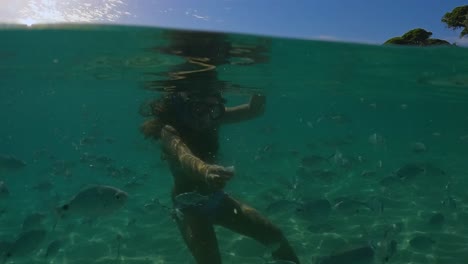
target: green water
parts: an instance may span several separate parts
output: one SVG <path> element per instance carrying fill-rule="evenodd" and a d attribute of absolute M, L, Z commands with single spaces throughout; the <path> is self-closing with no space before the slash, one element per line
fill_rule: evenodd
<path fill-rule="evenodd" d="M 265 114 L 257 119 L 221 128 L 220 165 L 236 166 L 236 174 L 225 190 L 262 212 L 283 230 L 304 263 L 318 263 L 320 258 L 354 245 L 373 244 L 377 253 L 371 263 L 384 263 L 385 245 L 394 240 L 398 247 L 387 263 L 464 263 L 468 258 L 468 164 L 468 49 L 452 47 L 427 48 L 375 46 L 224 34 L 220 34 L 225 41 L 237 47 L 260 47 L 256 62 L 248 52 L 217 65 L 216 71 L 229 105 L 246 102 L 250 93 L 263 92 L 268 100 Z M 0 198 L 0 241 L 13 241 L 21 234 L 23 220 L 32 213 L 42 212 L 45 218 L 37 227 L 47 231 L 47 236 L 40 245 L 11 260 L 16 263 L 194 263 L 167 211 L 153 200 L 169 205 L 172 180 L 167 164 L 160 159 L 159 143 L 143 139 L 138 127 L 145 119 L 139 111 L 146 101 L 159 96 L 162 82 L 167 84 L 168 73 L 184 61 L 181 57 L 162 52 L 155 48 L 167 45 L 170 31 L 152 28 L 97 26 L 58 26 L 31 28 L 4 27 L 0 32 L 0 154 L 11 155 L 26 162 L 26 166 L 19 169 L 0 168 L 0 179 L 8 188 L 10 196 Z M 60 220 L 54 230 L 54 209 L 89 184 L 113 185 L 129 193 L 129 199 L 125 207 L 110 216 L 90 220 L 78 218 Z M 218 239 L 224 263 L 265 263 L 269 251 L 250 239 L 219 228 Z M 327 199 L 334 208 L 321 215 L 313 209 L 300 214 L 289 201 L 307 204 L 318 199 Z M 63 241 L 60 251 L 51 259 L 42 258 L 49 243 L 57 238 Z M 416 164 L 422 172 L 399 178 L 397 171 L 406 164 Z M 362 202 L 367 205 L 341 209 L 339 197 Z M 411 240 L 420 235 L 432 241 L 429 246 L 412 246 Z M 331 159 L 314 164 L 301 162 L 312 154 Z M 431 215 L 443 214 L 443 222 L 431 223 Z M 100 162 L 88 162 L 87 158 L 93 155 L 104 157 Z M 414 150 L 418 143 L 426 146 L 422 152 Z"/>

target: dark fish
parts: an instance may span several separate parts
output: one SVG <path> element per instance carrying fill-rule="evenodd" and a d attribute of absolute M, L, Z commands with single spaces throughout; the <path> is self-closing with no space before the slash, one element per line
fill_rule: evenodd
<path fill-rule="evenodd" d="M 335 230 L 335 227 L 332 225 L 328 223 L 320 223 L 316 224 L 308 225 L 307 230 L 313 233 L 322 233 L 331 232 Z"/>
<path fill-rule="evenodd" d="M 383 186 L 388 187 L 400 184 L 402 183 L 402 180 L 396 176 L 387 176 L 383 178 L 378 182 Z"/>
<path fill-rule="evenodd" d="M 126 183 L 125 182 L 124 187 L 128 189 L 128 188 L 132 188 L 139 187 L 144 185 L 144 182 L 140 180 L 135 177 L 132 177 L 132 179 Z"/>
<path fill-rule="evenodd" d="M 435 242 L 432 238 L 426 235 L 418 235 L 414 237 L 409 241 L 410 246 L 415 249 L 423 251 L 426 250 L 431 249 Z"/>
<path fill-rule="evenodd" d="M 40 229 L 38 230 L 32 230 L 21 233 L 18 237 L 12 244 L 10 248 L 6 251 L 3 257 L 3 263 L 5 263 L 9 260 L 16 257 L 23 257 L 28 255 L 32 253 L 37 250 L 45 238 L 47 233 L 44 229 Z"/>
<path fill-rule="evenodd" d="M 70 177 L 72 174 L 72 170 L 74 166 L 75 166 L 73 162 L 66 161 L 64 160 L 56 160 L 52 165 L 51 169 L 50 170 L 50 174 L 56 176 L 61 176 Z"/>
<path fill-rule="evenodd" d="M 445 170 L 435 165 L 430 163 L 427 163 L 423 165 L 425 170 L 424 172 L 431 176 L 444 176 L 447 174 Z"/>
<path fill-rule="evenodd" d="M 87 163 L 94 162 L 96 160 L 96 156 L 93 154 L 87 153 L 89 152 L 85 152 L 81 154 L 80 159 L 79 159 L 81 163 Z"/>
<path fill-rule="evenodd" d="M 351 118 L 350 118 L 344 114 L 340 113 L 333 113 L 335 114 L 330 114 L 326 116 L 327 119 L 338 124 L 342 124 L 351 122 Z"/>
<path fill-rule="evenodd" d="M 6 254 L 11 247 L 12 246 L 12 242 L 4 241 L 0 241 L 0 255 L 3 256 Z"/>
<path fill-rule="evenodd" d="M 361 176 L 366 177 L 372 177 L 376 176 L 377 172 L 373 170 L 364 170 L 363 172 L 362 170 Z"/>
<path fill-rule="evenodd" d="M 366 203 L 367 207 L 371 209 L 372 211 L 378 213 L 382 213 L 384 210 L 384 206 L 385 208 L 384 200 L 380 197 L 375 196 L 368 198 L 365 203 Z"/>
<path fill-rule="evenodd" d="M 346 138 L 339 138 L 333 139 L 335 138 L 330 138 L 322 140 L 322 142 L 325 146 L 337 148 L 337 147 L 341 147 L 352 144 L 353 143 L 353 139 L 352 137 L 348 137 Z"/>
<path fill-rule="evenodd" d="M 11 169 L 20 169 L 26 166 L 27 164 L 22 160 L 18 159 L 15 157 L 7 155 L 4 155 L 0 154 L 0 168 Z"/>
<path fill-rule="evenodd" d="M 105 137 L 105 142 L 109 144 L 111 144 L 115 143 L 116 140 L 113 138 L 111 138 L 107 137 L 106 139 Z"/>
<path fill-rule="evenodd" d="M 48 180 L 43 180 L 45 181 L 42 181 L 31 187 L 33 188 L 30 189 L 37 191 L 43 192 L 47 192 L 50 191 L 53 187 L 53 186 L 52 182 Z"/>
<path fill-rule="evenodd" d="M 395 171 L 395 175 L 399 178 L 403 180 L 405 180 L 413 178 L 426 171 L 425 167 L 421 164 L 415 163 L 407 163 Z"/>
<path fill-rule="evenodd" d="M 302 158 L 301 163 L 302 166 L 307 167 L 312 167 L 318 165 L 323 162 L 327 160 L 326 158 L 318 155 L 312 154 L 310 155 L 308 155 Z"/>
<path fill-rule="evenodd" d="M 332 209 L 332 206 L 330 202 L 326 199 L 319 199 L 312 201 L 308 201 L 304 203 L 299 207 L 296 210 L 296 214 L 300 215 L 301 217 L 310 221 L 323 220 L 327 218 L 330 214 Z"/>
<path fill-rule="evenodd" d="M 296 173 L 302 180 L 313 180 L 318 179 L 324 181 L 330 181 L 334 179 L 337 175 L 337 173 L 333 171 L 326 169 L 321 169 L 311 170 L 304 167 L 299 167 Z"/>
<path fill-rule="evenodd" d="M 433 227 L 440 227 L 444 224 L 445 220 L 445 216 L 441 213 L 440 212 L 432 214 L 430 218 L 429 219 L 428 224 Z"/>
<path fill-rule="evenodd" d="M 365 211 L 374 211 L 373 209 L 368 203 L 356 200 L 351 198 L 345 197 L 342 197 L 335 199 L 333 208 L 340 212 L 348 214 L 354 214 L 359 213 Z"/>
<path fill-rule="evenodd" d="M 156 198 L 154 198 L 149 201 L 150 202 L 145 203 L 143 207 L 147 210 L 150 211 L 155 210 L 161 207 L 160 201 Z"/>
<path fill-rule="evenodd" d="M 0 199 L 3 199 L 8 198 L 10 193 L 8 188 L 4 182 L 2 181 L 0 181 Z"/>
<path fill-rule="evenodd" d="M 44 258 L 51 258 L 57 255 L 57 254 L 62 247 L 63 245 L 63 241 L 56 239 L 49 243 L 48 247 L 47 247 L 45 255 L 44 253 Z"/>
<path fill-rule="evenodd" d="M 29 215 L 23 220 L 22 228 L 23 232 L 25 231 L 41 229 L 42 228 L 42 224 L 46 216 L 42 213 L 33 213 Z"/>
<path fill-rule="evenodd" d="M 320 264 L 370 264 L 374 262 L 374 257 L 375 253 L 373 247 L 366 245 L 362 246 L 357 246 L 350 249 L 345 250 L 338 252 L 326 257 L 324 257 L 317 262 Z"/>
<path fill-rule="evenodd" d="M 295 263 L 291 261 L 279 260 L 274 260 L 272 261 L 268 261 L 264 263 L 266 264 L 295 264 Z"/>
<path fill-rule="evenodd" d="M 106 156 L 101 155 L 101 156 L 96 157 L 96 162 L 101 163 L 99 164 L 107 165 L 112 163 L 115 161 L 111 158 Z"/>
<path fill-rule="evenodd" d="M 269 203 L 266 209 L 267 212 L 272 213 L 288 211 L 295 211 L 300 205 L 300 203 L 295 201 L 285 199 L 281 199 L 279 200 L 274 201 L 270 203 Z"/>
<path fill-rule="evenodd" d="M 387 240 L 390 239 L 394 238 L 399 234 L 401 233 L 404 228 L 404 223 L 402 222 L 397 222 L 386 227 L 384 231 L 383 232 L 383 238 Z"/>
<path fill-rule="evenodd" d="M 449 195 L 446 195 L 448 196 L 444 198 L 441 202 L 441 204 L 451 209 L 455 209 L 457 208 L 457 204 L 456 199 Z"/>
<path fill-rule="evenodd" d="M 117 250 L 116 259 L 120 259 L 121 253 L 121 249 L 123 237 L 121 234 L 117 234 L 116 236 L 117 246 Z"/>
<path fill-rule="evenodd" d="M 89 136 L 81 138 L 79 143 L 81 144 L 79 145 L 95 145 L 97 141 L 96 137 L 92 136 Z"/>
<path fill-rule="evenodd" d="M 383 262 L 384 263 L 388 263 L 392 257 L 396 254 L 397 250 L 397 244 L 396 240 L 391 240 L 389 241 L 384 243 L 384 245 L 381 245 L 384 247 L 383 250 L 382 254 L 381 259 Z"/>

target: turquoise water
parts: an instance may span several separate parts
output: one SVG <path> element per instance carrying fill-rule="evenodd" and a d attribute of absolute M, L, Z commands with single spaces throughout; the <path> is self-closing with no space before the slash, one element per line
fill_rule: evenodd
<path fill-rule="evenodd" d="M 452 47 L 429 48 L 376 46 L 213 33 L 234 47 L 228 60 L 216 63 L 217 81 L 230 105 L 246 102 L 250 93 L 261 92 L 267 96 L 266 113 L 258 119 L 224 127 L 221 131 L 220 165 L 236 167 L 236 175 L 226 188 L 227 192 L 262 212 L 283 230 L 304 263 L 342 263 L 322 261 L 326 257 L 351 247 L 370 245 L 376 254 L 365 263 L 464 263 L 468 258 L 468 174 L 468 49 Z M 0 55 L 0 154 L 13 156 L 27 164 L 17 169 L 9 160 L 0 164 L 0 179 L 9 194 L 0 196 L 0 250 L 4 259 L 10 244 L 22 235 L 24 219 L 40 212 L 42 220 L 32 221 L 32 229 L 46 230 L 46 236 L 36 244 L 21 246 L 18 254 L 5 260 L 12 263 L 194 263 L 164 205 L 170 205 L 171 176 L 165 162 L 161 160 L 158 142 L 144 139 L 138 128 L 145 118 L 141 110 L 145 102 L 158 96 L 172 82 L 170 73 L 185 61 L 183 57 L 169 54 L 157 48 L 169 45 L 168 35 L 178 32 L 152 28 L 104 26 L 57 25 L 32 28 L 5 27 L 1 30 Z M 90 218 L 77 216 L 56 222 L 55 208 L 90 184 L 112 185 L 127 192 L 129 197 L 124 207 L 107 216 Z M 217 232 L 224 263 L 264 263 L 269 260 L 268 250 L 249 239 L 219 228 Z M 61 242 L 57 254 L 43 258 L 49 244 L 57 239 Z M 179 32 L 182 37 L 187 34 L 196 39 L 198 34 Z M 328 201 L 329 207 L 320 205 L 317 201 Z M 396 243 L 396 250 L 392 250 L 391 243 Z"/>

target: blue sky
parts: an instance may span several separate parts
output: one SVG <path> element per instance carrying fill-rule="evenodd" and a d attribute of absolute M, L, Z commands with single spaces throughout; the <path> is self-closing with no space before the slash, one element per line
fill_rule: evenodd
<path fill-rule="evenodd" d="M 434 33 L 432 37 L 445 39 L 451 42 L 468 43 L 468 39 L 458 40 L 459 31 L 448 30 L 440 20 L 443 15 L 455 7 L 468 4 L 468 0 L 308 0 L 77 0 L 71 1 L 49 0 L 3 0 L 0 9 L 0 21 L 30 23 L 45 22 L 97 22 L 155 26 L 248 33 L 289 37 L 371 43 L 381 43 L 389 38 L 401 35 L 411 29 L 420 27 Z"/>

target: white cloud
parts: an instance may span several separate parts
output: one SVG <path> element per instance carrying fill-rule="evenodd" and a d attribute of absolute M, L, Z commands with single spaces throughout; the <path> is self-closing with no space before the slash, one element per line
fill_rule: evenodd
<path fill-rule="evenodd" d="M 185 12 L 185 14 L 193 17 L 197 19 L 199 19 L 207 21 L 209 20 L 209 17 L 207 16 L 203 16 L 198 14 L 198 10 L 189 8 Z"/>
<path fill-rule="evenodd" d="M 468 46 L 468 37 L 465 37 L 454 41 L 457 45 L 462 46 Z"/>
<path fill-rule="evenodd" d="M 457 37 L 449 36 L 451 37 L 442 37 L 440 38 L 446 40 L 451 43 L 456 43 L 456 45 L 460 46 L 464 46 L 464 47 L 468 46 L 468 37 L 461 38 Z"/>

